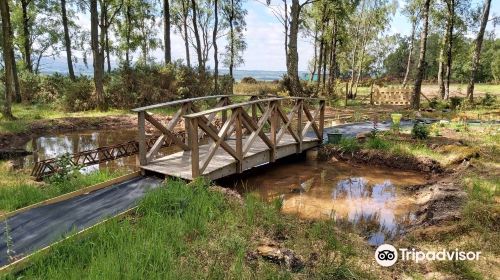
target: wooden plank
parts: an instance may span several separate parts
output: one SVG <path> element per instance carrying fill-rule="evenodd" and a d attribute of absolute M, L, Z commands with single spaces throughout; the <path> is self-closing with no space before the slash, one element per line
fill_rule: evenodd
<path fill-rule="evenodd" d="M 312 126 L 314 131 L 319 139 L 322 139 L 322 135 L 320 134 L 319 129 L 316 124 L 315 122 L 320 110 L 316 110 L 314 117 L 311 114 L 308 107 L 304 102 L 303 104 L 304 112 L 306 116 L 309 121 L 308 122 L 304 128 L 302 132 L 303 136 L 306 133 L 310 126 Z"/>
<path fill-rule="evenodd" d="M 185 150 L 189 150 L 189 146 L 187 145 L 180 139 L 169 130 L 165 127 L 157 120 L 146 112 L 142 112 L 140 113 L 145 115 L 145 119 L 149 122 L 155 127 L 159 130 L 170 139 L 177 145 L 183 149 Z"/>
<path fill-rule="evenodd" d="M 199 160 L 199 156 L 198 127 L 199 123 L 197 118 L 192 118 L 194 119 L 189 120 L 190 124 L 190 128 L 188 132 L 191 151 L 191 170 L 192 178 L 196 178 L 196 177 L 200 176 Z"/>
<path fill-rule="evenodd" d="M 218 136 L 214 130 L 208 126 L 203 122 L 198 122 L 199 127 L 204 131 L 208 134 L 207 135 L 215 141 L 218 141 L 219 137 Z M 238 159 L 238 156 L 234 150 L 234 149 L 229 146 L 225 141 L 221 141 L 220 146 L 232 156 L 236 159 Z"/>
<path fill-rule="evenodd" d="M 296 153 L 301 153 L 303 149 L 303 144 L 302 125 L 302 121 L 303 103 L 303 99 L 301 99 L 297 101 L 298 108 L 297 119 L 297 133 L 299 138 L 299 142 L 298 144 Z"/>
<path fill-rule="evenodd" d="M 266 143 L 270 144 L 272 144 L 267 142 L 270 141 L 264 133 L 262 133 L 262 130 L 270 116 L 272 109 L 272 105 L 263 115 L 256 125 L 255 120 L 244 113 L 242 113 L 242 117 L 245 118 L 252 128 L 253 131 L 248 138 L 243 149 L 243 155 L 247 154 L 252 145 L 256 139 L 257 136 L 261 136 L 261 137 Z"/>
<path fill-rule="evenodd" d="M 237 160 L 237 173 L 241 173 L 243 170 L 242 171 L 243 151 L 243 147 L 242 143 L 243 141 L 242 120 L 241 111 L 243 111 L 241 107 L 234 112 L 237 116 L 235 121 L 235 125 L 236 129 L 235 128 L 236 136 L 236 153 L 238 157 Z"/>
<path fill-rule="evenodd" d="M 285 125 L 281 127 L 278 133 L 277 139 L 277 143 L 279 143 L 284 134 L 287 130 L 289 131 L 291 136 L 295 139 L 295 141 L 299 142 L 299 139 L 295 132 L 290 126 L 291 122 L 292 122 L 292 118 L 296 111 L 298 107 L 297 104 L 296 104 L 289 113 L 288 115 L 285 114 L 279 106 L 277 109 L 279 114 Z"/>
<path fill-rule="evenodd" d="M 152 147 L 151 148 L 146 157 L 148 162 L 152 160 L 156 155 L 162 146 L 167 137 L 165 134 L 162 134 L 156 141 Z M 180 119 L 180 118 L 185 111 L 185 106 L 182 106 L 176 113 L 167 125 L 166 129 L 170 131 L 174 131 L 173 130 L 177 124 Z"/>
<path fill-rule="evenodd" d="M 218 108 L 215 108 L 196 113 L 190 114 L 183 116 L 186 118 L 194 118 L 206 115 L 215 112 L 217 112 L 225 110 L 230 110 L 259 103 L 263 103 L 281 100 L 282 98 L 271 98 L 267 99 L 264 99 L 245 102 L 230 105 Z"/>
<path fill-rule="evenodd" d="M 231 95 L 216 95 L 212 96 L 208 96 L 186 99 L 179 100 L 163 103 L 147 106 L 132 109 L 133 112 L 138 112 L 150 110 L 160 108 L 178 105 L 183 104 L 189 102 L 193 102 L 197 101 L 213 99 L 216 98 L 231 97 Z"/>
<path fill-rule="evenodd" d="M 202 161 L 202 166 L 200 169 L 200 173 L 203 173 L 222 141 L 225 141 L 226 137 L 227 134 L 231 125 L 234 121 L 237 115 L 233 114 L 230 119 L 230 120 L 225 122 L 220 131 L 218 134 L 219 138 L 218 140 L 213 142 L 210 148 L 208 153 Z"/>
<path fill-rule="evenodd" d="M 138 138 L 137 140 L 139 144 L 139 160 L 141 165 L 143 165 L 147 164 L 147 159 L 146 155 L 147 151 L 146 145 L 145 120 L 145 112 L 139 112 L 138 115 Z"/>

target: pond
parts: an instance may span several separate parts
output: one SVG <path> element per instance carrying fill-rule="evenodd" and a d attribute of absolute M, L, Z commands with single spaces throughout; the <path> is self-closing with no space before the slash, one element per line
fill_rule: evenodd
<path fill-rule="evenodd" d="M 373 245 L 378 245 L 397 236 L 415 219 L 415 200 L 401 187 L 425 183 L 425 176 L 419 173 L 369 166 L 361 166 L 340 162 L 324 162 L 295 160 L 276 164 L 271 167 L 259 168 L 258 173 L 254 172 L 235 178 L 222 180 L 220 184 L 227 187 L 235 187 L 241 194 L 252 193 L 267 201 L 282 199 L 282 212 L 298 216 L 304 219 L 333 219 L 339 222 L 346 222 L 355 226 L 366 236 L 368 242 Z"/>

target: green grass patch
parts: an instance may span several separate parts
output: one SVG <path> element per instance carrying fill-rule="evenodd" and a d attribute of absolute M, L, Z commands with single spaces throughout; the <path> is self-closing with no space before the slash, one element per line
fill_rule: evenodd
<path fill-rule="evenodd" d="M 0 188 L 0 211 L 12 211 L 32 204 L 64 194 L 86 187 L 112 179 L 122 174 L 119 172 L 112 172 L 105 170 L 82 175 L 82 173 L 67 181 L 49 182 L 44 185 L 38 185 L 28 181 L 24 181 L 10 185 L 5 185 Z"/>
<path fill-rule="evenodd" d="M 279 211 L 279 202 L 267 204 L 254 196 L 247 197 L 243 206 L 220 193 L 209 190 L 207 182 L 198 181 L 189 185 L 178 181 L 170 181 L 164 187 L 156 189 L 147 194 L 134 213 L 122 219 L 114 219 L 93 229 L 83 237 L 71 239 L 54 246 L 47 254 L 34 256 L 28 267 L 15 275 L 7 275 L 7 279 L 23 278 L 50 279 L 78 279 L 83 276 L 90 279 L 290 279 L 298 276 L 310 279 L 326 278 L 331 279 L 369 279 L 375 277 L 361 271 L 352 260 L 356 255 L 352 246 L 339 235 L 333 232 L 333 221 L 302 223 L 292 217 L 282 215 Z M 318 258 L 313 266 L 306 265 L 297 275 L 285 267 L 260 258 L 251 260 L 247 259 L 247 252 L 255 250 L 257 239 L 261 236 L 273 237 L 278 232 L 285 232 L 287 237 L 284 244 L 306 258 L 313 250 L 317 250 Z M 326 237 L 327 243 L 323 242 Z"/>

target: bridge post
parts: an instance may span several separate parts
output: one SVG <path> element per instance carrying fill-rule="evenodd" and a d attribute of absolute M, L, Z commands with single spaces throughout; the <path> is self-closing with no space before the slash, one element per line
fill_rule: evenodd
<path fill-rule="evenodd" d="M 191 143 L 189 137 L 190 125 L 190 121 L 185 120 L 184 123 L 184 127 L 185 135 L 189 136 L 187 138 L 186 136 L 185 142 L 188 147 L 190 147 Z M 191 113 L 192 110 L 191 105 L 192 105 L 191 102 L 188 102 L 181 105 L 182 106 L 185 108 L 185 113 L 186 115 Z"/>
<path fill-rule="evenodd" d="M 238 159 L 237 162 L 237 173 L 241 173 L 243 170 L 243 142 L 242 121 L 242 115 L 241 110 L 243 110 L 243 108 L 238 108 L 232 112 L 234 113 L 232 114 L 237 114 L 235 121 L 236 146 L 235 146 Z"/>
<path fill-rule="evenodd" d="M 189 130 L 187 131 L 189 144 L 191 151 L 191 157 L 192 175 L 192 179 L 193 179 L 200 176 L 199 156 L 198 135 L 198 118 L 194 117 L 196 118 L 189 119 L 188 124 L 189 121 Z"/>
<path fill-rule="evenodd" d="M 277 107 L 278 105 L 277 101 L 271 101 L 269 105 L 270 106 L 271 114 L 271 118 L 270 116 L 271 122 L 270 139 L 272 146 L 270 152 L 270 162 L 274 162 L 276 161 L 277 135 L 278 129 L 279 131 L 278 124 L 278 116 L 279 118 Z"/>
<path fill-rule="evenodd" d="M 138 136 L 139 156 L 139 161 L 140 165 L 146 165 L 147 163 L 146 152 L 147 154 L 146 148 L 147 150 L 146 143 L 145 122 L 145 111 L 139 111 L 138 114 Z"/>
<path fill-rule="evenodd" d="M 301 153 L 303 149 L 302 145 L 303 145 L 302 125 L 302 121 L 303 103 L 303 99 L 297 99 L 298 107 L 297 116 L 297 133 L 299 140 L 299 142 L 297 146 L 297 153 Z"/>
<path fill-rule="evenodd" d="M 324 131 L 324 124 L 325 106 L 325 100 L 320 100 L 320 110 L 319 131 L 321 135 L 321 142 L 323 141 L 324 135 L 323 137 Z"/>

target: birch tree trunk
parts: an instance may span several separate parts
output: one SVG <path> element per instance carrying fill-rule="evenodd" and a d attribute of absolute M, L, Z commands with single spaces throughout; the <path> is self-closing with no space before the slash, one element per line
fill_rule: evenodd
<path fill-rule="evenodd" d="M 471 73 L 470 71 L 469 81 L 467 89 L 467 96 L 472 104 L 473 102 L 473 95 L 475 79 L 480 60 L 481 51 L 484 34 L 488 20 L 491 2 L 491 0 L 485 0 L 484 5 L 481 23 L 480 29 L 477 35 L 475 42 L 475 48 L 473 57 L 472 62 Z"/>
<path fill-rule="evenodd" d="M 419 60 L 417 68 L 417 73 L 414 85 L 414 88 L 412 96 L 412 105 L 411 103 L 413 109 L 420 109 L 420 102 L 421 88 L 422 82 L 425 72 L 425 59 L 427 43 L 428 30 L 429 20 L 429 16 L 430 0 L 425 0 L 424 5 L 423 14 L 423 18 L 424 22 L 420 40 L 420 47 Z"/>

